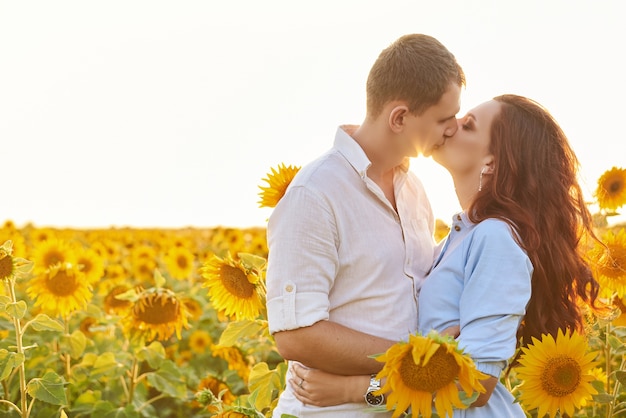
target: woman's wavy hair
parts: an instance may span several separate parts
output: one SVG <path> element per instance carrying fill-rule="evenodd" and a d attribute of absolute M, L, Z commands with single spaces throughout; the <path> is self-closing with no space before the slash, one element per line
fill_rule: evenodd
<path fill-rule="evenodd" d="M 592 217 L 586 204 L 577 178 L 579 163 L 563 131 L 547 110 L 535 101 L 516 95 L 504 95 L 493 98 L 502 106 L 491 127 L 490 152 L 494 155 L 495 163 L 494 171 L 469 209 L 468 213 L 473 223 L 489 218 L 497 218 L 506 222 L 517 232 L 521 246 L 525 249 L 534 267 L 532 278 L 532 294 L 518 332 L 518 344 L 524 346 L 532 343 L 532 336 L 540 339 L 542 334 L 550 334 L 556 337 L 559 328 L 584 332 L 584 315 L 580 306 L 580 300 L 595 308 L 599 287 L 584 256 L 581 239 L 588 237 L 598 240 L 593 231 Z"/>

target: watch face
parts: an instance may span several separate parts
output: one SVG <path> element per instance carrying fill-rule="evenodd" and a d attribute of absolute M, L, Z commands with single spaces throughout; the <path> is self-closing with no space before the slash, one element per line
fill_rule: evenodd
<path fill-rule="evenodd" d="M 380 405 L 383 403 L 384 397 L 383 395 L 375 395 L 371 392 L 369 392 L 365 395 L 366 401 L 369 405 L 376 406 Z"/>

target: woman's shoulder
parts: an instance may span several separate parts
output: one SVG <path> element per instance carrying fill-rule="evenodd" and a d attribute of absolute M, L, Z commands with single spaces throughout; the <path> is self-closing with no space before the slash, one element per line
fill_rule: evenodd
<path fill-rule="evenodd" d="M 474 239 L 488 239 L 493 242 L 499 240 L 513 240 L 517 241 L 517 233 L 507 221 L 497 218 L 488 218 L 477 223 L 474 227 L 473 233 Z"/>

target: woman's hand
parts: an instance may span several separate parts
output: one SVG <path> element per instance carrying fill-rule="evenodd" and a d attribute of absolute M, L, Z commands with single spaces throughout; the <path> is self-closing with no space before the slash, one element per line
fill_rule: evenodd
<path fill-rule="evenodd" d="M 297 399 L 305 404 L 320 407 L 337 405 L 347 403 L 363 402 L 365 408 L 364 396 L 369 385 L 369 375 L 351 376 L 335 375 L 315 369 L 309 369 L 293 362 L 291 368 L 292 378 L 288 381 Z"/>

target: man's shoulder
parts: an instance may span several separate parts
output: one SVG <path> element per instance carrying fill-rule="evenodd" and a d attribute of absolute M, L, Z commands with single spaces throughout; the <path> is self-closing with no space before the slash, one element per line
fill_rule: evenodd
<path fill-rule="evenodd" d="M 293 186 L 300 186 L 318 188 L 325 188 L 330 182 L 334 182 L 338 180 L 349 165 L 343 157 L 337 150 L 333 148 L 302 167 L 293 181 Z"/>

